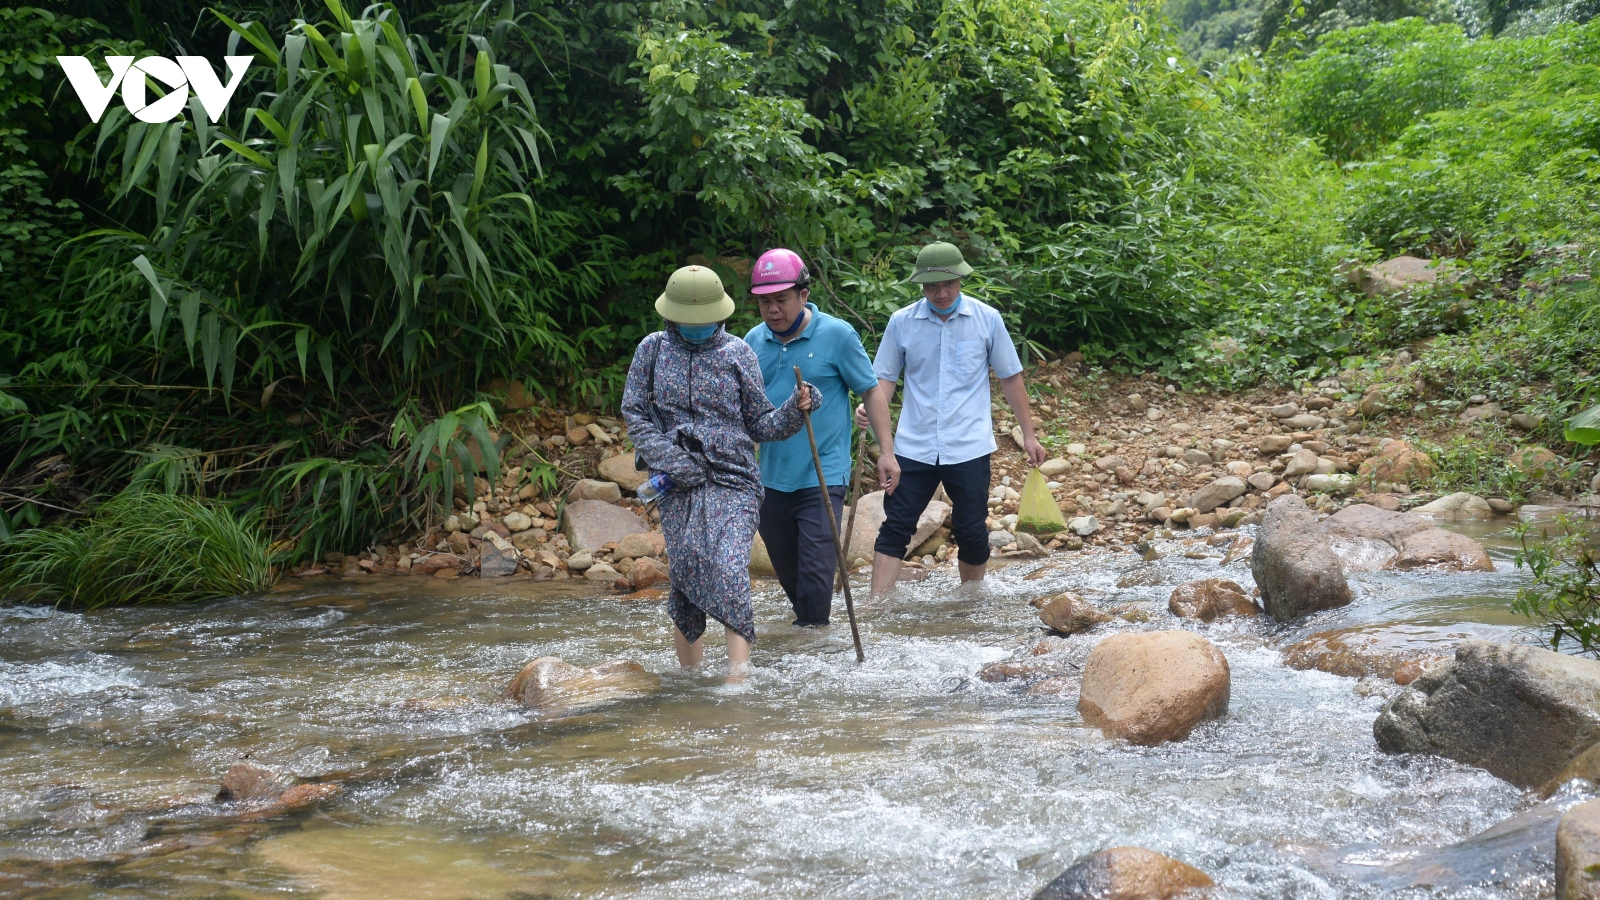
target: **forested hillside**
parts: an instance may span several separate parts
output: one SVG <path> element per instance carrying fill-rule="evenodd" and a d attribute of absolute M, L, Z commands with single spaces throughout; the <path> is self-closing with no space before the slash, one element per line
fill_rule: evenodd
<path fill-rule="evenodd" d="M 658 324 L 649 304 L 674 266 L 703 256 L 740 296 L 741 261 L 777 244 L 799 250 L 819 277 L 815 299 L 871 336 L 913 292 L 902 281 L 919 244 L 955 240 L 981 274 L 968 286 L 1000 308 L 1034 357 L 1080 351 L 1091 362 L 1221 388 L 1324 378 L 1418 340 L 1435 339 L 1417 375 L 1438 396 L 1513 395 L 1558 422 L 1597 397 L 1600 307 L 1592 278 L 1600 249 L 1600 24 L 1583 5 L 1460 7 L 1185 0 L 1164 9 L 1076 0 L 648 3 L 354 4 L 190 3 L 75 3 L 0 9 L 0 290 L 0 533 L 71 513 L 133 483 L 223 500 L 266 521 L 289 555 L 358 544 L 418 510 L 484 446 L 513 381 L 540 403 L 613 407 L 633 345 Z M 164 125 L 135 121 L 118 101 L 92 126 L 53 57 L 254 53 L 254 66 L 218 124 L 198 110 Z M 1348 274 L 1401 253 L 1451 263 L 1432 289 L 1401 294 L 1365 291 Z"/>

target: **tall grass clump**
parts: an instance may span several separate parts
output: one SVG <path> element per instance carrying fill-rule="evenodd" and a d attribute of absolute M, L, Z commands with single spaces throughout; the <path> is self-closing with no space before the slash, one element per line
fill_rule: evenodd
<path fill-rule="evenodd" d="M 23 531 L 0 546 L 0 594 L 88 609 L 143 603 L 188 603 L 216 599 L 265 588 L 273 582 L 268 542 L 255 520 L 238 517 L 224 507 L 186 497 L 145 491 L 133 491 L 121 494 L 101 506 L 78 528 L 52 526 Z"/>

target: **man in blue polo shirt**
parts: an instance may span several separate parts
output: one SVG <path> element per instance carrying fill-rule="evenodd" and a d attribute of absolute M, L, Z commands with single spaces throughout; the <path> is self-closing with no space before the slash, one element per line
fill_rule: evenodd
<path fill-rule="evenodd" d="M 941 483 L 952 505 L 951 529 L 958 548 L 959 571 L 962 582 L 983 580 L 990 551 L 986 526 L 991 454 L 997 449 L 993 428 L 989 374 L 992 369 L 1020 425 L 1029 463 L 1038 467 L 1046 455 L 1036 437 L 1019 357 L 998 311 L 961 291 L 961 278 L 974 271 L 954 245 L 938 241 L 921 249 L 910 281 L 921 284 L 924 298 L 892 314 L 874 360 L 882 399 L 885 403 L 903 374 L 904 398 L 895 440 L 902 474 L 898 492 L 885 498 L 885 519 L 876 542 L 872 574 L 872 597 L 882 596 L 894 586 L 919 517 Z"/>
<path fill-rule="evenodd" d="M 882 442 L 878 476 L 885 492 L 892 492 L 899 478 L 886 399 L 857 332 L 847 323 L 819 311 L 809 300 L 809 272 L 795 252 L 779 248 L 764 253 L 753 266 L 751 293 L 756 295 L 763 321 L 745 337 L 760 362 L 768 399 L 780 406 L 794 391 L 793 366 L 800 366 L 805 381 L 819 388 L 823 401 L 811 418 L 835 516 L 843 528 L 842 510 L 852 469 L 849 392 L 853 390 L 864 398 L 865 414 Z M 759 461 L 765 493 L 759 529 L 776 574 L 795 611 L 797 627 L 828 625 L 837 561 L 831 528 L 824 510 L 808 437 L 802 432 L 784 441 L 761 444 Z"/>

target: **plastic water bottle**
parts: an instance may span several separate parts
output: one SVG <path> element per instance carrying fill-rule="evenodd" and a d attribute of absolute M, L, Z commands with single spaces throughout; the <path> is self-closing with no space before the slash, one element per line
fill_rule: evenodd
<path fill-rule="evenodd" d="M 667 473 L 656 473 L 651 475 L 649 479 L 637 489 L 637 497 L 646 504 L 652 503 L 659 499 L 662 495 L 674 487 L 674 482 Z"/>

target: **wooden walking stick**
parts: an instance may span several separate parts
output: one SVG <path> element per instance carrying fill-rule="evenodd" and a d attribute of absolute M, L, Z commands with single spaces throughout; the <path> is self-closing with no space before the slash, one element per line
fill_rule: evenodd
<path fill-rule="evenodd" d="M 848 580 L 848 572 L 844 549 L 840 543 L 840 532 L 829 494 L 810 416 L 809 410 L 801 409 L 819 484 L 819 492 L 832 533 L 840 576 L 844 578 L 844 593 L 848 617 L 858 663 L 866 661 L 853 606 L 853 601 Z M 797 394 L 805 389 L 800 366 L 794 366 Z"/>
<path fill-rule="evenodd" d="M 866 441 L 866 429 L 860 429 L 857 446 L 849 506 L 850 512 L 843 539 L 844 548 L 847 553 L 850 551 L 862 483 L 862 466 L 865 455 Z M 840 590 L 847 579 L 842 571 L 836 578 L 835 593 Z"/>

